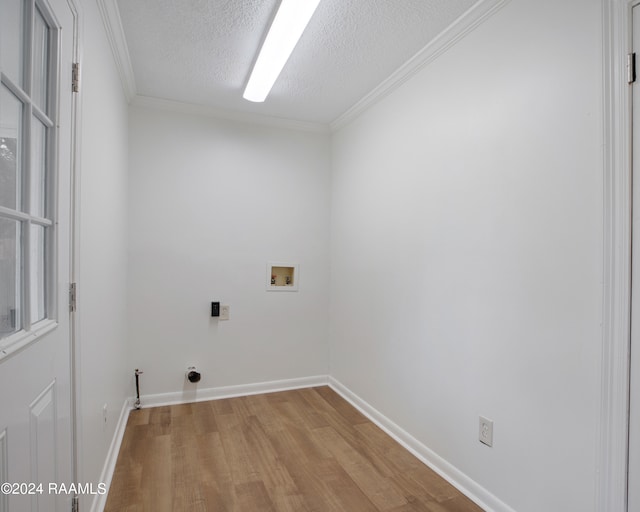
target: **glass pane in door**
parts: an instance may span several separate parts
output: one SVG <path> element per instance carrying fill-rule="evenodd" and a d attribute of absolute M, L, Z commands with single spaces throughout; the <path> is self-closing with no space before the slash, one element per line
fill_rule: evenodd
<path fill-rule="evenodd" d="M 40 109 L 46 113 L 48 108 L 48 90 L 49 38 L 49 28 L 40 11 L 36 7 L 34 19 L 33 52 L 32 100 Z"/>
<path fill-rule="evenodd" d="M 20 195 L 22 175 L 22 160 L 21 156 L 22 136 L 22 103 L 3 85 L 0 91 L 0 206 L 18 210 L 20 206 Z"/>
<path fill-rule="evenodd" d="M 30 213 L 36 216 L 45 217 L 45 197 L 46 171 L 47 131 L 47 127 L 34 116 L 32 120 L 31 159 L 30 190 Z"/>
<path fill-rule="evenodd" d="M 3 283 L 0 287 L 0 339 L 20 330 L 22 326 L 20 302 L 21 302 L 21 259 L 20 255 L 21 247 L 21 227 L 20 222 L 0 217 L 0 283 Z"/>
<path fill-rule="evenodd" d="M 37 225 L 31 225 L 30 246 L 31 257 L 30 258 L 30 291 L 31 313 L 31 321 L 34 323 L 45 318 L 46 314 L 45 300 L 46 286 L 45 251 L 45 227 Z"/>
<path fill-rule="evenodd" d="M 24 50 L 23 45 L 23 35 L 22 31 L 23 21 L 23 4 L 22 0 L 0 0 L 0 70 L 12 81 L 23 88 L 23 73 L 22 64 L 24 61 L 23 54 Z"/>

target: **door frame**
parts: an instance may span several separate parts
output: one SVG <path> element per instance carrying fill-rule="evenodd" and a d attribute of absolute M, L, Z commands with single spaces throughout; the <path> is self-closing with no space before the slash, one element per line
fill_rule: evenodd
<path fill-rule="evenodd" d="M 70 283 L 76 283 L 79 269 L 79 246 L 78 239 L 80 214 L 79 209 L 81 167 L 80 163 L 81 147 L 81 114 L 82 106 L 81 90 L 73 93 L 71 103 L 71 141 L 70 156 L 71 160 L 70 179 Z M 79 447 L 81 443 L 81 416 L 80 371 L 79 367 L 80 355 L 80 345 L 78 337 L 78 314 L 76 309 L 70 312 L 69 328 L 70 342 L 70 350 L 71 418 L 72 440 L 71 444 L 72 476 L 75 482 L 80 482 L 81 470 L 81 459 L 79 455 Z M 82 14 L 79 0 L 66 0 L 73 17 L 73 54 L 72 58 L 74 63 L 81 63 L 83 34 L 82 27 Z"/>
<path fill-rule="evenodd" d="M 638 0 L 603 0 L 602 6 L 603 130 L 603 301 L 600 404 L 598 428 L 599 438 L 597 455 L 596 510 L 600 512 L 627 512 L 627 484 L 629 445 L 630 348 L 631 336 L 631 174 L 632 170 L 631 89 L 627 82 L 626 57 L 631 50 L 632 34 L 632 6 Z"/>

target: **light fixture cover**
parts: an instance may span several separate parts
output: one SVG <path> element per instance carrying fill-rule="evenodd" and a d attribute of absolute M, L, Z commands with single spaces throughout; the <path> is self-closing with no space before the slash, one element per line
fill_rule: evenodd
<path fill-rule="evenodd" d="M 321 0 L 282 0 L 280 6 L 261 49 L 243 95 L 245 99 L 255 102 L 263 102 L 266 98 L 300 38 L 317 7 Z"/>

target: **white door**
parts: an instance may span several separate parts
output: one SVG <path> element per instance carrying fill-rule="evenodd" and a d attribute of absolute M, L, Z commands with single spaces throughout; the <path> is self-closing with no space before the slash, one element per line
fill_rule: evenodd
<path fill-rule="evenodd" d="M 74 479 L 74 453 L 72 395 L 72 349 L 68 298 L 70 277 L 72 102 L 71 77 L 76 17 L 67 0 L 0 0 L 0 383 L 0 512 L 71 511 L 71 495 L 60 491 L 61 482 L 69 488 Z"/>
<path fill-rule="evenodd" d="M 630 419 L 628 493 L 628 512 L 640 512 L 640 84 L 637 82 L 632 85 L 633 123 L 633 195 L 632 199 L 633 209 L 632 232 L 632 307 L 631 351 Z M 633 6 L 633 50 L 640 58 L 640 5 Z"/>

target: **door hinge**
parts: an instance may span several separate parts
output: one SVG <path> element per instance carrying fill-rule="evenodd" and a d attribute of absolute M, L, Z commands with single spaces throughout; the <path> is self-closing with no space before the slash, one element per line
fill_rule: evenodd
<path fill-rule="evenodd" d="M 80 70 L 80 64 L 78 63 L 73 63 L 72 66 L 72 92 L 77 93 L 79 92 Z"/>
<path fill-rule="evenodd" d="M 629 53 L 627 56 L 627 79 L 629 84 L 636 82 L 636 53 Z"/>
<path fill-rule="evenodd" d="M 71 506 L 72 504 L 71 511 L 74 512 L 79 512 L 79 499 L 77 495 L 74 495 L 72 499 Z"/>
<path fill-rule="evenodd" d="M 70 283 L 69 288 L 69 308 L 70 312 L 75 312 L 76 310 L 76 303 L 77 297 L 76 290 L 77 292 L 77 287 L 76 283 Z"/>

